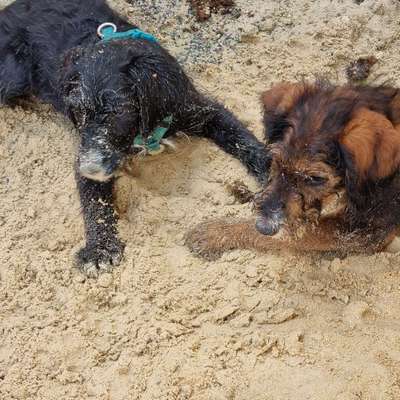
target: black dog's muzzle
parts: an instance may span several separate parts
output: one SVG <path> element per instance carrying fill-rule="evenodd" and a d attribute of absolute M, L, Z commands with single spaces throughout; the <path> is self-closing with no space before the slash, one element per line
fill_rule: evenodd
<path fill-rule="evenodd" d="M 93 149 L 81 154 L 79 158 L 79 173 L 83 176 L 89 179 L 101 182 L 105 182 L 111 179 L 114 175 L 115 171 L 118 167 L 119 163 L 118 157 L 115 156 L 111 157 L 107 157 L 103 155 L 100 151 Z"/>

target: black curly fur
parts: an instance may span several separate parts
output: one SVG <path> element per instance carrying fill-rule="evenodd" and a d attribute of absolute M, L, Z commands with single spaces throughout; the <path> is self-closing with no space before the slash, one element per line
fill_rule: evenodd
<path fill-rule="evenodd" d="M 158 44 L 144 40 L 113 40 L 105 42 L 100 41 L 96 34 L 98 26 L 105 22 L 113 22 L 121 32 L 135 27 L 113 11 L 104 0 L 35 0 L 18 0 L 0 12 L 0 104 L 11 104 L 18 98 L 32 96 L 49 103 L 72 120 L 80 134 L 81 139 L 76 173 L 86 229 L 87 246 L 78 253 L 81 263 L 94 272 L 119 262 L 124 246 L 118 238 L 112 196 L 113 174 L 125 156 L 132 153 L 132 143 L 136 134 L 148 135 L 167 115 L 173 115 L 173 123 L 168 136 L 180 131 L 210 139 L 228 153 L 236 157 L 261 181 L 265 179 L 270 160 L 264 146 L 223 106 L 199 93 L 173 57 Z"/>

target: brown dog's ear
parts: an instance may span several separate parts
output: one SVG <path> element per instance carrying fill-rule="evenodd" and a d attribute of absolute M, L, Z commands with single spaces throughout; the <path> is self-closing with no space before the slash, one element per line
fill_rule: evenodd
<path fill-rule="evenodd" d="M 353 164 L 359 183 L 366 180 L 376 181 L 392 175 L 400 165 L 400 126 L 396 129 L 388 119 L 383 115 L 365 108 L 362 108 L 356 112 L 354 116 L 344 129 L 339 141 L 342 148 L 350 154 L 352 158 Z"/>
<path fill-rule="evenodd" d="M 262 94 L 261 99 L 264 111 L 264 123 L 266 140 L 271 143 L 272 143 L 282 140 L 285 130 L 288 125 L 286 120 L 286 116 L 293 107 L 300 96 L 304 93 L 305 87 L 303 84 L 297 84 L 284 82 L 274 86 Z"/>
<path fill-rule="evenodd" d="M 304 91 L 304 84 L 283 82 L 276 85 L 262 94 L 261 99 L 265 112 L 270 113 L 272 112 L 278 114 L 286 114 L 292 108 L 296 101 L 301 95 Z"/>

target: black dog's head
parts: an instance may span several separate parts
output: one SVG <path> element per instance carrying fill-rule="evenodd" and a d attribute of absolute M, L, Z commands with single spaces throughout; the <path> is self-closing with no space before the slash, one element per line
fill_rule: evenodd
<path fill-rule="evenodd" d="M 141 134 L 146 138 L 156 126 L 166 117 L 172 115 L 175 121 L 193 91 L 192 85 L 174 58 L 157 44 L 144 40 L 134 40 L 129 39 L 100 42 L 89 47 L 72 49 L 65 59 L 61 83 L 62 95 L 66 111 L 79 130 L 81 137 L 79 156 L 79 171 L 82 176 L 99 181 L 106 181 L 111 178 L 124 157 L 131 152 L 135 135 Z"/>

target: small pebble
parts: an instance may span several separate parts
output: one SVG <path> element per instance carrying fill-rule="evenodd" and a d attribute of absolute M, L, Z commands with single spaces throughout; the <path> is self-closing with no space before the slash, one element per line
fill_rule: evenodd
<path fill-rule="evenodd" d="M 259 26 L 260 31 L 263 32 L 271 33 L 275 28 L 276 25 L 275 22 L 269 19 L 267 20 L 262 22 Z"/>
<path fill-rule="evenodd" d="M 107 288 L 111 286 L 113 282 L 113 275 L 108 273 L 103 273 L 105 274 L 101 274 L 98 279 L 98 285 L 102 287 Z"/>
<path fill-rule="evenodd" d="M 234 314 L 239 308 L 240 307 L 236 306 L 229 305 L 220 309 L 215 312 L 215 320 L 218 321 L 222 321 Z"/>
<path fill-rule="evenodd" d="M 377 58 L 373 56 L 367 57 L 361 57 L 356 60 L 351 62 L 346 68 L 346 74 L 349 82 L 358 82 L 367 79 L 370 73 L 372 66 L 377 63 Z"/>
<path fill-rule="evenodd" d="M 349 304 L 346 308 L 344 312 L 344 320 L 349 326 L 353 327 L 363 322 L 368 316 L 368 315 L 372 315 L 372 310 L 370 306 L 366 302 L 362 301 L 358 301 Z"/>
<path fill-rule="evenodd" d="M 36 211 L 31 207 L 29 207 L 26 211 L 27 218 L 28 217 L 32 219 L 36 217 Z"/>

